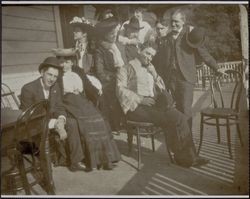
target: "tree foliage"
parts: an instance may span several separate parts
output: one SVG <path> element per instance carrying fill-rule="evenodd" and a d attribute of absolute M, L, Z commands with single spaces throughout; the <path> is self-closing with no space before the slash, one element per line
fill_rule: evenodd
<path fill-rule="evenodd" d="M 197 5 L 193 10 L 191 18 L 191 23 L 196 26 L 205 28 L 207 37 L 208 37 L 208 42 L 205 44 L 209 51 L 214 57 L 218 62 L 222 62 L 231 61 L 241 60 L 241 51 L 240 32 L 239 9 L 238 5 Z"/>

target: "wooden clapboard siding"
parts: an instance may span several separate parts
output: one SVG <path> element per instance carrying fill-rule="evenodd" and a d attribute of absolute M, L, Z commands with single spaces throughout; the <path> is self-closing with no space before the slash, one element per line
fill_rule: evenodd
<path fill-rule="evenodd" d="M 49 49 L 56 48 L 57 46 L 57 42 L 52 42 L 30 41 L 3 41 L 2 44 L 2 53 L 22 53 L 37 52 L 35 53 L 42 52 L 48 52 L 51 50 Z"/>
<path fill-rule="evenodd" d="M 55 32 L 48 31 L 34 30 L 29 30 L 25 29 L 21 30 L 22 29 L 8 28 L 4 28 L 2 31 L 2 38 L 3 40 L 26 41 L 49 41 L 54 42 L 57 40 Z"/>
<path fill-rule="evenodd" d="M 23 29 L 34 30 L 51 31 L 55 31 L 55 25 L 53 21 L 46 21 L 37 19 L 19 18 L 18 18 L 14 16 L 9 16 L 3 15 L 2 18 L 2 28 L 8 27 L 9 28 Z"/>
<path fill-rule="evenodd" d="M 56 24 L 60 19 L 55 19 L 53 6 L 46 6 L 41 5 L 37 6 L 2 6 L 2 76 L 2 82 L 7 83 L 18 96 L 23 85 L 39 77 L 38 66 L 47 56 L 53 56 L 50 49 L 58 47 L 58 38 Z"/>
<path fill-rule="evenodd" d="M 6 77 L 11 78 L 9 79 L 17 78 L 19 76 L 23 76 L 29 73 L 38 72 L 38 68 L 39 64 L 27 64 L 23 65 L 13 66 L 3 67 L 2 70 L 2 79 L 6 79 Z"/>
<path fill-rule="evenodd" d="M 30 53 L 3 53 L 2 56 L 2 65 L 6 67 L 9 66 L 21 65 L 28 64 L 36 64 L 40 63 L 47 57 L 52 56 L 52 54 L 51 52 L 39 53 L 34 53 L 28 52 Z"/>
<path fill-rule="evenodd" d="M 7 83 L 10 88 L 14 91 L 16 95 L 20 95 L 21 89 L 23 85 L 33 80 L 37 79 L 40 75 L 37 69 L 39 65 L 35 65 L 34 64 L 30 65 L 22 65 L 6 67 L 2 68 L 2 82 Z M 18 74 L 17 72 L 18 70 Z"/>
<path fill-rule="evenodd" d="M 2 15 L 13 16 L 25 18 L 38 19 L 48 21 L 54 21 L 54 18 L 52 10 L 51 11 L 43 9 L 40 9 L 28 6 L 2 6 Z"/>

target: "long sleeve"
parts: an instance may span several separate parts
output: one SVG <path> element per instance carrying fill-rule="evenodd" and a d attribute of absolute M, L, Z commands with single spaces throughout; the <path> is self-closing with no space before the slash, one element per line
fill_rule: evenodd
<path fill-rule="evenodd" d="M 95 70 L 97 76 L 103 84 L 106 82 L 110 80 L 109 76 L 106 75 L 104 71 L 104 61 L 102 52 L 98 50 L 97 49 L 95 55 L 94 60 L 95 64 L 95 68 L 96 72 Z"/>
<path fill-rule="evenodd" d="M 94 100 L 98 98 L 98 91 L 96 87 L 92 85 L 89 79 L 88 79 L 86 74 L 83 69 L 82 69 L 78 67 L 74 67 L 72 71 L 77 73 L 81 78 L 83 83 L 84 90 L 87 98 L 91 100 Z"/>
<path fill-rule="evenodd" d="M 141 102 L 143 98 L 128 88 L 128 84 L 130 80 L 130 77 L 132 73 L 132 71 L 131 67 L 128 66 L 130 65 L 125 65 L 125 66 L 119 69 L 117 73 L 117 83 L 116 92 L 118 99 L 125 114 L 130 110 L 130 111 L 134 111 Z"/>
<path fill-rule="evenodd" d="M 215 59 L 210 55 L 207 49 L 203 46 L 199 48 L 197 48 L 197 51 L 202 60 L 210 67 L 215 70 L 219 69 L 218 68 L 218 64 L 217 64 Z"/>
<path fill-rule="evenodd" d="M 24 86 L 21 90 L 20 101 L 21 105 L 20 103 L 20 109 L 24 111 L 26 109 L 34 103 L 33 93 L 26 87 Z"/>

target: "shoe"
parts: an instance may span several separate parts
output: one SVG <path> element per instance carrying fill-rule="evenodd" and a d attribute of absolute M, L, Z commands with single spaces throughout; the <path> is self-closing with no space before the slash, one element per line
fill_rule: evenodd
<path fill-rule="evenodd" d="M 115 167 L 114 166 L 110 164 L 106 165 L 107 164 L 103 165 L 103 170 L 111 170 Z"/>
<path fill-rule="evenodd" d="M 89 167 L 86 167 L 84 171 L 87 172 L 91 172 L 93 169 Z"/>
<path fill-rule="evenodd" d="M 81 162 L 77 162 L 79 163 L 73 164 L 70 166 L 70 170 L 74 172 L 77 171 L 85 171 L 86 170 L 86 166 Z"/>
<path fill-rule="evenodd" d="M 209 160 L 205 158 L 203 158 L 199 156 L 197 156 L 192 165 L 194 167 L 199 167 L 208 163 L 209 163 Z"/>

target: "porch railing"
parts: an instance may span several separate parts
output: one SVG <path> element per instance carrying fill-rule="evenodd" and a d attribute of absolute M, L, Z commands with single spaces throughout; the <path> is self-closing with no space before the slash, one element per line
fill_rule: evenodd
<path fill-rule="evenodd" d="M 200 88 L 205 89 L 208 87 L 209 83 L 208 76 L 212 75 L 213 73 L 213 69 L 212 69 L 205 64 L 200 64 L 202 65 L 197 65 L 197 76 L 196 87 L 202 87 Z M 220 63 L 218 64 L 220 68 L 232 69 L 235 70 L 239 71 L 243 76 L 244 71 L 243 70 L 243 66 L 242 61 L 232 61 L 234 62 L 230 62 Z M 237 77 L 231 75 L 229 76 L 224 76 L 222 79 L 222 83 L 226 83 L 233 82 L 238 79 L 237 78 Z"/>

